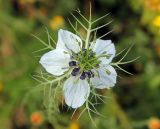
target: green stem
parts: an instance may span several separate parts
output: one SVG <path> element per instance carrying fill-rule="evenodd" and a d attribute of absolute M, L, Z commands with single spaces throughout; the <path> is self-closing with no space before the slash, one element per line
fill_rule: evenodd
<path fill-rule="evenodd" d="M 128 118 L 125 113 L 119 105 L 117 101 L 113 92 L 111 90 L 112 98 L 112 103 L 113 103 L 111 107 L 112 111 L 117 117 L 120 122 L 122 128 L 125 129 L 132 129 L 131 123 L 130 122 Z"/>
<path fill-rule="evenodd" d="M 91 18 L 92 20 L 91 15 L 91 2 L 90 5 L 90 11 L 89 20 L 88 25 L 89 23 L 87 30 L 87 35 L 85 45 L 85 49 L 88 49 L 89 45 L 89 41 L 91 30 L 91 23 L 92 25 Z"/>
<path fill-rule="evenodd" d="M 89 23 L 89 26 L 87 30 L 87 35 L 85 43 L 85 49 L 88 49 L 89 43 L 89 39 L 91 31 L 91 23 Z"/>

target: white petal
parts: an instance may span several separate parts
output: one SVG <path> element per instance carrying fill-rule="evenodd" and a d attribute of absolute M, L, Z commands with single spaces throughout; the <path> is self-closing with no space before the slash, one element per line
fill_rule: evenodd
<path fill-rule="evenodd" d="M 47 72 L 56 76 L 58 76 L 64 74 L 64 72 L 68 70 L 70 58 L 70 55 L 64 53 L 64 50 L 60 49 L 56 49 L 54 50 L 53 50 L 43 55 L 40 60 L 41 65 L 45 68 Z"/>
<path fill-rule="evenodd" d="M 93 45 L 92 45 L 94 53 L 95 52 L 96 52 L 97 56 L 101 55 L 105 53 L 105 54 L 110 55 L 110 58 L 103 57 L 99 59 L 101 60 L 103 64 L 109 64 L 112 60 L 114 57 L 116 52 L 114 44 L 110 41 L 112 40 L 105 40 L 97 39 L 95 44 Z"/>
<path fill-rule="evenodd" d="M 65 100 L 66 104 L 71 107 L 73 108 L 77 108 L 83 105 L 88 97 L 89 97 L 90 89 L 89 85 L 87 81 L 88 80 L 82 80 L 76 77 L 72 77 L 74 76 L 71 77 L 65 81 L 63 91 L 64 89 Z"/>
<path fill-rule="evenodd" d="M 99 68 L 97 72 L 94 72 L 95 76 L 94 78 L 91 78 L 92 85 L 96 88 L 101 89 L 113 87 L 115 85 L 117 77 L 117 74 L 115 70 L 112 66 L 108 65 L 107 67 L 103 67 Z"/>
<path fill-rule="evenodd" d="M 82 46 L 82 40 L 76 35 L 68 31 L 60 29 L 58 33 L 58 39 L 57 48 L 61 48 L 67 51 L 71 50 L 76 53 L 77 53 L 81 50 Z"/>

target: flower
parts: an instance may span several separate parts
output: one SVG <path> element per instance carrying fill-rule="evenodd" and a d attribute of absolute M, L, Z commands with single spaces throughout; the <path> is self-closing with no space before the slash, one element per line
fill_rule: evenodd
<path fill-rule="evenodd" d="M 156 12 L 159 12 L 160 10 L 160 1 L 158 0 L 144 0 L 144 3 L 146 8 Z"/>
<path fill-rule="evenodd" d="M 63 89 L 64 93 L 65 101 L 67 105 L 73 108 L 77 108 L 83 105 L 88 98 L 90 93 L 90 89 L 93 88 L 101 89 L 113 87 L 114 86 L 116 82 L 117 74 L 115 70 L 110 64 L 115 55 L 115 47 L 111 40 L 104 40 L 98 39 L 95 41 L 90 42 L 90 44 L 88 48 L 84 49 L 82 40 L 76 35 L 66 30 L 64 30 L 60 29 L 58 33 L 58 41 L 56 47 L 56 49 L 50 51 L 42 56 L 40 60 L 40 64 L 44 67 L 47 72 L 55 76 L 59 76 L 67 74 L 69 77 L 64 83 Z"/>
<path fill-rule="evenodd" d="M 31 118 L 30 119 L 32 124 L 38 126 L 42 124 L 43 120 L 42 114 L 38 112 L 33 112 L 35 113 L 31 114 Z"/>
<path fill-rule="evenodd" d="M 158 44 L 156 44 L 154 48 L 157 55 L 160 57 L 160 45 Z"/>
<path fill-rule="evenodd" d="M 0 93 L 3 91 L 4 87 L 2 82 L 0 80 Z"/>
<path fill-rule="evenodd" d="M 160 120 L 157 118 L 151 118 L 148 123 L 148 128 L 151 129 L 160 129 Z"/>
<path fill-rule="evenodd" d="M 64 18 L 61 16 L 54 16 L 50 21 L 50 25 L 53 30 L 57 30 L 58 29 L 64 25 Z"/>
<path fill-rule="evenodd" d="M 32 3 L 30 4 L 35 3 L 35 0 L 20 0 L 19 1 L 21 4 Z"/>
<path fill-rule="evenodd" d="M 70 127 L 69 125 L 69 129 L 80 129 L 79 124 L 76 122 L 71 122 Z"/>
<path fill-rule="evenodd" d="M 160 16 L 158 16 L 154 18 L 153 21 L 153 25 L 157 27 L 160 27 Z"/>

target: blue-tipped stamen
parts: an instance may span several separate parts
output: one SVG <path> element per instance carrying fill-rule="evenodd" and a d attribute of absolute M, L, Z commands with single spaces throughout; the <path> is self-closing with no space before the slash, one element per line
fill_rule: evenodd
<path fill-rule="evenodd" d="M 70 61 L 69 64 L 70 67 L 78 65 L 77 64 L 77 62 L 75 61 Z"/>
<path fill-rule="evenodd" d="M 93 73 L 92 72 L 90 69 L 88 72 L 86 72 L 87 77 L 90 79 L 91 78 Z"/>
<path fill-rule="evenodd" d="M 92 79 L 93 77 L 94 79 L 94 73 L 91 71 L 90 71 Z"/>
<path fill-rule="evenodd" d="M 86 72 L 83 72 L 80 77 L 81 80 L 84 80 L 86 77 Z"/>
<path fill-rule="evenodd" d="M 87 78 L 89 79 L 93 77 L 94 77 L 94 75 L 92 71 L 91 70 L 97 67 L 99 67 L 100 61 L 99 61 L 97 56 L 96 58 L 96 53 L 94 52 L 90 49 L 81 49 L 83 50 L 77 53 L 72 52 L 72 56 L 71 57 L 73 60 L 69 62 L 69 66 L 72 67 L 77 67 L 73 69 L 71 73 L 72 76 L 76 76 L 78 75 L 81 77 L 79 78 L 83 80 Z"/>
<path fill-rule="evenodd" d="M 74 68 L 71 73 L 72 76 L 75 76 L 79 74 L 80 68 L 79 66 L 78 68 Z"/>

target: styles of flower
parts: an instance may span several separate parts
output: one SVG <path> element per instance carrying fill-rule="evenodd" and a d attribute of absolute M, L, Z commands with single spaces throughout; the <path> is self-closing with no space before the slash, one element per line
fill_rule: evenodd
<path fill-rule="evenodd" d="M 86 43 L 85 45 L 80 37 L 66 30 L 64 30 L 60 29 L 58 33 L 58 41 L 55 49 L 48 52 L 43 55 L 40 60 L 40 64 L 44 67 L 46 71 L 54 76 L 64 76 L 67 78 L 66 79 L 63 86 L 63 90 L 66 104 L 70 107 L 75 108 L 77 108 L 83 105 L 88 98 L 89 97 L 91 88 L 95 88 L 100 89 L 108 88 L 108 89 L 114 86 L 115 86 L 117 78 L 117 74 L 115 70 L 110 64 L 115 55 L 116 52 L 115 47 L 111 40 L 107 40 L 97 39 L 90 42 L 89 42 L 87 47 L 85 47 Z"/>

